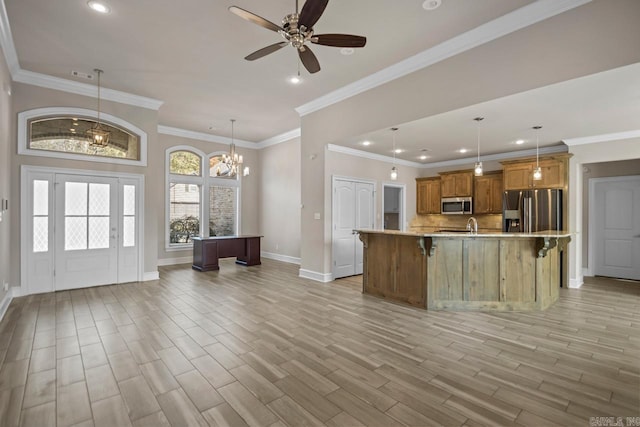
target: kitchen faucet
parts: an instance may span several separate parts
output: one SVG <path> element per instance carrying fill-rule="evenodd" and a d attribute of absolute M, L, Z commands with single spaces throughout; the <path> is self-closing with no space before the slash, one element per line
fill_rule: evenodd
<path fill-rule="evenodd" d="M 469 234 L 477 234 L 478 232 L 478 226 L 477 221 L 475 217 L 470 217 L 467 223 L 466 229 L 471 233 Z M 473 227 L 472 229 L 471 224 L 473 221 Z"/>

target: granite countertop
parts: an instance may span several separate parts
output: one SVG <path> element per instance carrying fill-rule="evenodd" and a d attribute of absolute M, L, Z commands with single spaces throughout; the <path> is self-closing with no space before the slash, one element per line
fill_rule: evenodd
<path fill-rule="evenodd" d="M 406 232 L 391 230 L 382 230 L 363 229 L 359 230 L 353 230 L 357 232 L 379 234 L 402 235 L 420 237 L 433 237 L 456 238 L 531 238 L 542 237 L 553 238 L 570 237 L 572 233 L 564 230 L 549 230 L 530 233 L 519 233 L 496 231 L 485 232 L 479 231 L 478 234 L 471 234 L 467 232 L 414 232 L 410 231 Z"/>

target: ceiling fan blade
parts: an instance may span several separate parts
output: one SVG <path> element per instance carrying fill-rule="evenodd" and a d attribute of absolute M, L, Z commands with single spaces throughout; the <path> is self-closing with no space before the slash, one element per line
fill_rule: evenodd
<path fill-rule="evenodd" d="M 303 64 L 309 73 L 313 74 L 320 71 L 320 66 L 317 58 L 310 48 L 304 46 L 298 50 L 300 59 Z"/>
<path fill-rule="evenodd" d="M 315 35 L 309 40 L 313 43 L 321 45 L 337 47 L 345 47 L 360 48 L 365 46 L 367 41 L 366 37 L 354 35 L 342 34 L 322 34 L 320 35 Z"/>
<path fill-rule="evenodd" d="M 304 26 L 308 29 L 311 29 L 319 19 L 323 13 L 327 5 L 329 0 L 307 0 L 304 5 L 300 13 L 298 22 L 299 26 Z"/>
<path fill-rule="evenodd" d="M 281 27 L 253 13 L 243 9 L 235 6 L 229 7 L 229 11 L 246 20 L 250 21 L 267 29 L 277 32 L 284 31 Z"/>
<path fill-rule="evenodd" d="M 280 42 L 263 48 L 256 51 L 245 57 L 246 60 L 251 61 L 261 58 L 278 50 L 288 45 L 288 42 Z"/>

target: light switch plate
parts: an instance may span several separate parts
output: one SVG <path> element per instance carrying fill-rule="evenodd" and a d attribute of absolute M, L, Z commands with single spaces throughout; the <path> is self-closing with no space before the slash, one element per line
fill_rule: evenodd
<path fill-rule="evenodd" d="M 316 220 L 320 220 L 321 218 L 321 217 L 320 213 L 314 213 L 314 219 Z"/>

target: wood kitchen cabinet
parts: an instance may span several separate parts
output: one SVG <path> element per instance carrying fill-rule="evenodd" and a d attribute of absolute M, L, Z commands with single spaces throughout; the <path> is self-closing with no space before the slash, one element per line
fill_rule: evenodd
<path fill-rule="evenodd" d="M 442 211 L 440 206 L 441 198 L 441 182 L 440 177 L 431 177 L 427 178 L 416 178 L 417 197 L 416 200 L 416 209 L 418 214 L 438 214 Z"/>
<path fill-rule="evenodd" d="M 504 186 L 504 190 L 514 190 L 536 188 L 562 188 L 566 187 L 567 181 L 567 167 L 569 155 L 564 154 L 562 155 L 557 155 L 551 158 L 540 158 L 539 163 L 542 170 L 542 179 L 539 181 L 533 181 L 533 172 L 536 166 L 535 159 L 518 160 L 502 162 L 504 168 L 503 172 Z"/>
<path fill-rule="evenodd" d="M 460 171 L 458 172 L 451 172 L 441 173 L 441 197 L 468 197 L 473 195 L 473 171 Z"/>
<path fill-rule="evenodd" d="M 502 213 L 503 171 L 488 172 L 479 177 L 475 177 L 474 188 L 474 214 L 497 214 Z"/>

